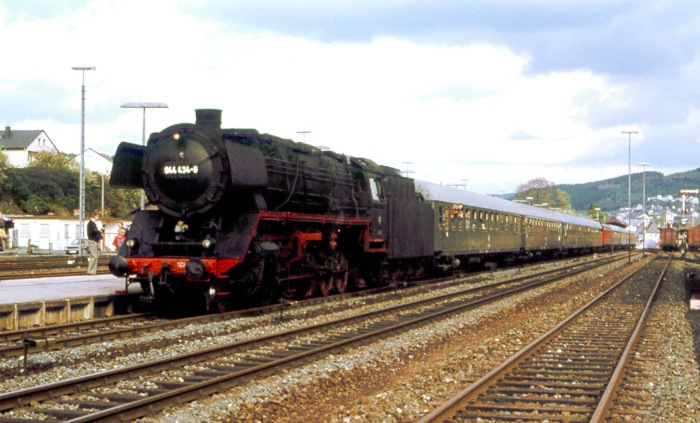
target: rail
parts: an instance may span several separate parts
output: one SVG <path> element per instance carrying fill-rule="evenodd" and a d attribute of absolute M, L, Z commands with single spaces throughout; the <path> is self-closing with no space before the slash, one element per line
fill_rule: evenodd
<path fill-rule="evenodd" d="M 633 335 L 629 337 L 622 347 L 615 346 L 615 351 L 619 348 L 618 361 L 610 368 L 605 382 L 601 382 L 599 373 L 606 374 L 608 358 L 616 353 L 601 353 L 583 348 L 570 355 L 552 343 L 594 308 L 610 297 L 626 282 L 649 264 L 636 270 L 570 316 L 548 332 L 524 348 L 421 419 L 418 423 L 455 422 L 505 418 L 526 420 L 530 417 L 541 419 L 573 421 L 593 419 L 598 422 L 605 410 L 619 380 L 624 364 L 634 345 L 651 303 L 659 287 L 671 259 L 669 258 L 633 327 Z M 625 323 L 621 313 L 615 325 L 605 325 L 607 330 L 614 330 L 609 340 L 606 333 L 601 333 L 601 327 L 572 329 L 568 345 L 574 350 L 573 344 L 580 345 L 573 339 L 584 334 L 594 337 L 583 342 L 595 347 L 612 341 Z M 508 384 L 517 379 L 523 388 L 518 395 L 506 394 Z M 539 370 L 527 370 L 530 363 Z M 598 324 L 595 317 L 591 324 Z M 582 371 L 587 374 L 583 375 L 575 373 Z M 602 383 L 603 389 L 595 387 Z"/>
<path fill-rule="evenodd" d="M 469 288 L 458 294 L 454 293 L 364 313 L 350 317 L 289 330 L 265 336 L 124 368 L 112 370 L 0 395 L 0 411 L 30 406 L 33 411 L 76 422 L 93 421 L 118 417 L 128 420 L 154 412 L 175 403 L 180 403 L 222 390 L 249 378 L 276 372 L 278 368 L 305 362 L 311 359 L 317 359 L 336 350 L 363 343 L 432 322 L 513 295 L 571 276 L 571 270 L 567 269 L 552 277 L 534 276 L 535 281 L 519 281 L 520 286 L 513 289 L 490 285 L 488 295 L 473 296 L 479 290 L 483 290 L 487 287 Z M 101 393 L 107 387 L 128 380 L 131 387 L 139 386 L 139 393 L 120 398 Z M 71 411 L 37 408 L 47 398 L 52 403 L 67 401 L 76 406 Z M 92 400 L 85 402 L 69 395 L 76 392 L 85 392 L 100 387 L 89 396 Z M 188 373 L 180 376 L 163 376 L 163 371 Z M 196 366 L 197 372 L 184 372 L 182 366 Z M 109 399 L 97 407 L 94 397 Z M 145 382 L 149 376 L 156 379 Z"/>

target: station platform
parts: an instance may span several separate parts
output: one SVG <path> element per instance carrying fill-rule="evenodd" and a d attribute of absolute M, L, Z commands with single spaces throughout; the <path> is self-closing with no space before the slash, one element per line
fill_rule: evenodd
<path fill-rule="evenodd" d="M 138 298 L 142 291 L 138 284 L 131 284 L 125 293 L 125 282 L 123 278 L 117 278 L 112 275 L 75 275 L 58 277 L 40 277 L 28 279 L 0 280 L 0 330 L 19 330 L 24 328 L 88 320 L 96 318 L 110 317 L 116 314 L 125 314 L 135 311 L 139 302 Z"/>

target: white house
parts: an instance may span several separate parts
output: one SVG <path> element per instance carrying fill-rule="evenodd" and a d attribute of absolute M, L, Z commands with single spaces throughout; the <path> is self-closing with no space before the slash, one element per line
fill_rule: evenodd
<path fill-rule="evenodd" d="M 7 157 L 10 164 L 15 167 L 26 167 L 35 153 L 46 151 L 58 153 L 58 150 L 46 133 L 42 130 L 12 130 L 10 125 L 6 125 L 5 129 L 0 138 L 0 149 Z"/>
<path fill-rule="evenodd" d="M 113 162 L 111 158 L 104 154 L 98 152 L 90 148 L 91 149 L 86 149 L 84 153 L 85 157 L 85 168 L 90 171 L 94 171 L 103 175 L 109 175 L 111 171 Z M 75 159 L 78 164 L 80 163 L 80 158 L 78 154 Z"/>

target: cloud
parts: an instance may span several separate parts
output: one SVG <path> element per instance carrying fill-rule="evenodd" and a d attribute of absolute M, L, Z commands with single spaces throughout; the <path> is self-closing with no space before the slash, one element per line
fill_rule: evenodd
<path fill-rule="evenodd" d="M 576 183 L 627 172 L 627 142 L 621 131 L 631 128 L 641 133 L 633 141 L 634 157 L 669 171 L 692 168 L 700 123 L 697 89 L 700 66 L 697 50 L 698 14 L 686 4 L 671 8 L 657 0 L 640 4 L 626 0 L 581 2 L 507 1 L 383 2 L 262 1 L 254 2 L 209 0 L 173 1 L 98 0 L 90 1 L 49 2 L 42 7 L 30 1 L 0 5 L 0 38 L 17 41 L 2 46 L 6 57 L 29 57 L 5 62 L 0 80 L 1 115 L 17 129 L 44 129 L 63 152 L 78 152 L 82 75 L 70 67 L 90 64 L 98 69 L 86 73 L 86 146 L 111 154 L 121 140 L 141 142 L 142 111 L 118 107 L 124 102 L 153 101 L 168 103 L 169 109 L 147 111 L 147 134 L 181 122 L 193 122 L 195 108 L 221 108 L 225 127 L 245 127 L 301 141 L 300 131 L 309 131 L 304 141 L 401 169 L 408 161 L 417 178 L 446 183 L 469 179 L 469 187 L 484 192 L 508 190 L 539 176 L 560 183 Z"/>

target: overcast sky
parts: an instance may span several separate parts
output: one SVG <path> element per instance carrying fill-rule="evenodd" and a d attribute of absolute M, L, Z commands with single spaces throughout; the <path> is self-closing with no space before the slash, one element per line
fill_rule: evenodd
<path fill-rule="evenodd" d="M 419 0 L 248 0 L 164 0 L 28 1 L 0 0 L 0 117 L 15 129 L 44 129 L 61 152 L 79 153 L 82 72 L 71 70 L 75 66 L 95 66 L 97 70 L 85 72 L 86 100 L 86 147 L 112 155 L 120 141 L 141 142 L 142 110 L 119 108 L 124 102 L 164 102 L 170 109 L 146 111 L 146 135 L 176 123 L 193 122 L 195 108 L 222 108 L 224 128 L 248 128 L 362 157 L 412 173 L 417 179 L 446 184 L 467 183 L 470 190 L 485 193 L 513 192 L 519 185 L 539 176 L 558 184 L 588 182 L 628 174 L 628 136 L 622 131 L 638 131 L 631 136 L 632 173 L 641 172 L 640 162 L 650 162 L 649 170 L 671 173 L 698 168 L 700 129 L 700 8 L 697 1 L 637 0 Z"/>

